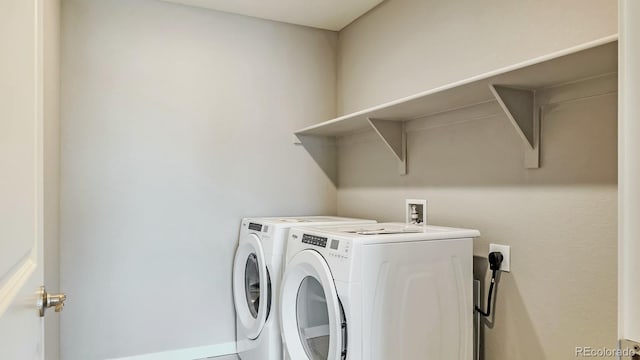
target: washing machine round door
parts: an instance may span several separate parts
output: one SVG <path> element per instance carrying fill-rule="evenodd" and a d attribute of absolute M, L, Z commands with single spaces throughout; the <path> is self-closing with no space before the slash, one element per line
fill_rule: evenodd
<path fill-rule="evenodd" d="M 343 310 L 337 294 L 332 275 L 326 261 L 318 252 L 311 250 L 304 250 L 295 256 L 287 265 L 282 283 L 280 305 L 282 333 L 286 351 L 290 359 L 301 360 L 337 360 L 346 359 L 346 334 L 347 328 Z"/>
<path fill-rule="evenodd" d="M 260 239 L 254 234 L 248 234 L 245 238 L 241 239 L 234 261 L 233 286 L 234 299 L 236 308 L 237 315 L 243 327 L 245 332 L 250 339 L 256 339 L 261 333 L 270 311 L 271 301 L 271 286 L 263 249 Z"/>

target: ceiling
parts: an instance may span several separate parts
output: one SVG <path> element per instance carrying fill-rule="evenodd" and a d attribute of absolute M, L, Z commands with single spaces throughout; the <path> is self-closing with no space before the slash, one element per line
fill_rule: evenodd
<path fill-rule="evenodd" d="M 254 17 L 330 30 L 338 31 L 383 1 L 384 0 L 309 0 L 305 1 L 297 0 L 162 0 L 169 2 L 205 8 Z"/>

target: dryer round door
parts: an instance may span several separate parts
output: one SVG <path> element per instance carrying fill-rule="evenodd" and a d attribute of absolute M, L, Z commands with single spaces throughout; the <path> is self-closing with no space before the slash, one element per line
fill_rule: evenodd
<path fill-rule="evenodd" d="M 250 339 L 256 339 L 261 333 L 270 311 L 271 301 L 271 287 L 268 270 L 266 266 L 264 253 L 261 242 L 255 234 L 250 234 L 241 240 L 235 256 L 233 278 L 233 289 L 235 305 L 238 318 L 243 327 L 245 332 Z"/>
<path fill-rule="evenodd" d="M 289 353 L 289 358 L 299 360 L 337 360 L 346 359 L 346 347 L 347 343 L 346 334 L 347 329 L 343 309 L 338 297 L 332 275 L 326 261 L 318 252 L 311 250 L 304 250 L 295 256 L 287 266 L 282 283 L 280 303 L 282 334 L 285 345 L 285 351 Z"/>

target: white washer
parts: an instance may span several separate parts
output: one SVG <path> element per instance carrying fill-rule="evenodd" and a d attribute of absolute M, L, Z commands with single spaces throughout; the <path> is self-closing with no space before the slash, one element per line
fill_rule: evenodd
<path fill-rule="evenodd" d="M 284 256 L 289 229 L 294 226 L 304 224 L 310 225 L 355 224 L 376 223 L 372 220 L 367 220 L 326 216 L 247 218 L 242 219 L 238 249 L 235 256 L 233 274 L 233 292 L 236 311 L 236 329 L 238 354 L 242 360 L 282 360 L 282 344 L 280 333 L 277 298 L 284 260 Z"/>
<path fill-rule="evenodd" d="M 325 227 L 293 228 L 290 233 L 280 297 L 282 335 L 285 359 L 302 360 L 385 360 L 393 359 L 458 360 L 471 360 L 473 356 L 473 278 L 472 274 L 473 250 L 473 238 L 481 235 L 477 230 L 459 229 L 431 226 L 407 226 L 401 223 L 389 223 L 346 227 Z"/>

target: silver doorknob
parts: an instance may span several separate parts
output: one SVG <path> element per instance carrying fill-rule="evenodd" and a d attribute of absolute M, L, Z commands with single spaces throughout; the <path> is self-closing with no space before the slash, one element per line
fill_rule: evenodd
<path fill-rule="evenodd" d="M 44 317 L 46 309 L 50 308 L 54 308 L 56 312 L 61 312 L 64 307 L 64 303 L 66 299 L 66 295 L 64 293 L 58 294 L 48 294 L 44 286 L 41 286 L 40 291 L 40 295 L 38 301 L 38 306 L 41 318 Z"/>

